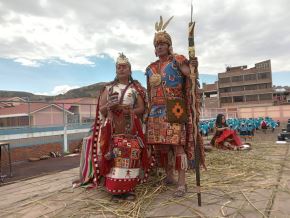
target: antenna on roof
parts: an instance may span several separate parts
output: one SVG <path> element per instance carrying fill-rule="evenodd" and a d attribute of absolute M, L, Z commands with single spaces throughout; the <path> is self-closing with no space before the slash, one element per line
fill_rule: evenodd
<path fill-rule="evenodd" d="M 227 64 L 225 64 L 226 71 L 229 71 L 231 67 L 231 65 Z"/>

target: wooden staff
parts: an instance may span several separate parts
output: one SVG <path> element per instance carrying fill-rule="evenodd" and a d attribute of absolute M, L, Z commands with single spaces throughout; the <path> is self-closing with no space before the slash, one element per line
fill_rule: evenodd
<path fill-rule="evenodd" d="M 199 116 L 199 105 L 197 101 L 198 97 L 198 69 L 190 64 L 190 77 L 192 85 L 192 87 L 191 91 L 193 99 L 192 100 L 191 108 L 193 125 L 193 132 L 195 151 L 195 161 L 194 161 L 196 177 L 196 187 L 198 199 L 198 206 L 201 206 L 201 200 L 200 179 L 200 156 L 201 158 L 200 140 L 197 140 L 200 136 L 198 128 Z M 189 22 L 188 37 L 188 43 L 189 59 L 190 61 L 195 59 L 195 51 L 194 36 L 194 32 L 195 22 L 192 21 L 193 11 L 193 7 L 191 2 L 191 21 Z"/>

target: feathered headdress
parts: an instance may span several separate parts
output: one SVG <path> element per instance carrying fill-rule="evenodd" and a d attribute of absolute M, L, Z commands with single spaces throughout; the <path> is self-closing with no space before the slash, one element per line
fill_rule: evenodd
<path fill-rule="evenodd" d="M 131 65 L 128 58 L 122 53 L 119 53 L 119 57 L 117 58 L 116 65 L 121 64 L 128 64 L 130 67 Z"/>
<path fill-rule="evenodd" d="M 167 21 L 163 23 L 163 19 L 161 15 L 160 17 L 160 21 L 155 23 L 155 28 L 156 32 L 154 37 L 154 41 L 153 41 L 155 48 L 157 44 L 161 42 L 166 43 L 170 46 L 172 46 L 172 43 L 170 35 L 165 31 L 165 29 L 168 25 L 171 20 L 172 20 L 173 16 L 168 19 Z"/>

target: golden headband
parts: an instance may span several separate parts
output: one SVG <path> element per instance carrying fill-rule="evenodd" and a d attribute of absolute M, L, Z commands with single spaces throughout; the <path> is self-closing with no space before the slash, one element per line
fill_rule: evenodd
<path fill-rule="evenodd" d="M 128 64 L 130 67 L 131 65 L 128 58 L 122 53 L 119 53 L 119 57 L 117 58 L 116 65 L 121 64 Z"/>

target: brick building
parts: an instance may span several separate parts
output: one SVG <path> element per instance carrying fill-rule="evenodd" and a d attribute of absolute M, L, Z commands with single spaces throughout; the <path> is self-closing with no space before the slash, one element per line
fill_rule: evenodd
<path fill-rule="evenodd" d="M 23 98 L 17 97 L 0 97 L 0 108 L 2 108 L 13 107 L 21 104 L 26 102 L 27 101 Z"/>
<path fill-rule="evenodd" d="M 218 87 L 220 107 L 245 106 L 266 105 L 273 105 L 272 73 L 270 60 L 269 60 L 258 63 L 256 62 L 255 67 L 247 69 L 247 66 L 229 67 L 226 68 L 226 72 L 220 73 L 218 75 Z"/>
<path fill-rule="evenodd" d="M 95 118 L 96 108 L 97 102 L 97 98 L 91 98 L 87 97 L 85 98 L 79 98 L 63 99 L 57 100 L 53 102 L 57 104 L 69 111 L 73 113 L 75 115 L 72 117 L 70 117 L 69 123 L 82 123 L 93 122 Z"/>
<path fill-rule="evenodd" d="M 65 119 L 67 121 L 69 116 L 73 115 L 73 113 L 67 110 L 63 110 L 63 108 L 56 104 L 40 103 L 33 103 L 29 104 L 24 102 L 23 104 L 19 104 L 15 106 L 10 107 L 0 108 L 0 128 L 12 127 L 29 126 L 52 126 L 63 125 Z"/>
<path fill-rule="evenodd" d="M 201 104 L 203 108 L 218 108 L 219 106 L 218 86 L 218 83 L 216 80 L 216 82 L 212 84 L 208 84 L 204 83 L 202 85 L 202 89 L 200 90 L 201 98 Z"/>

